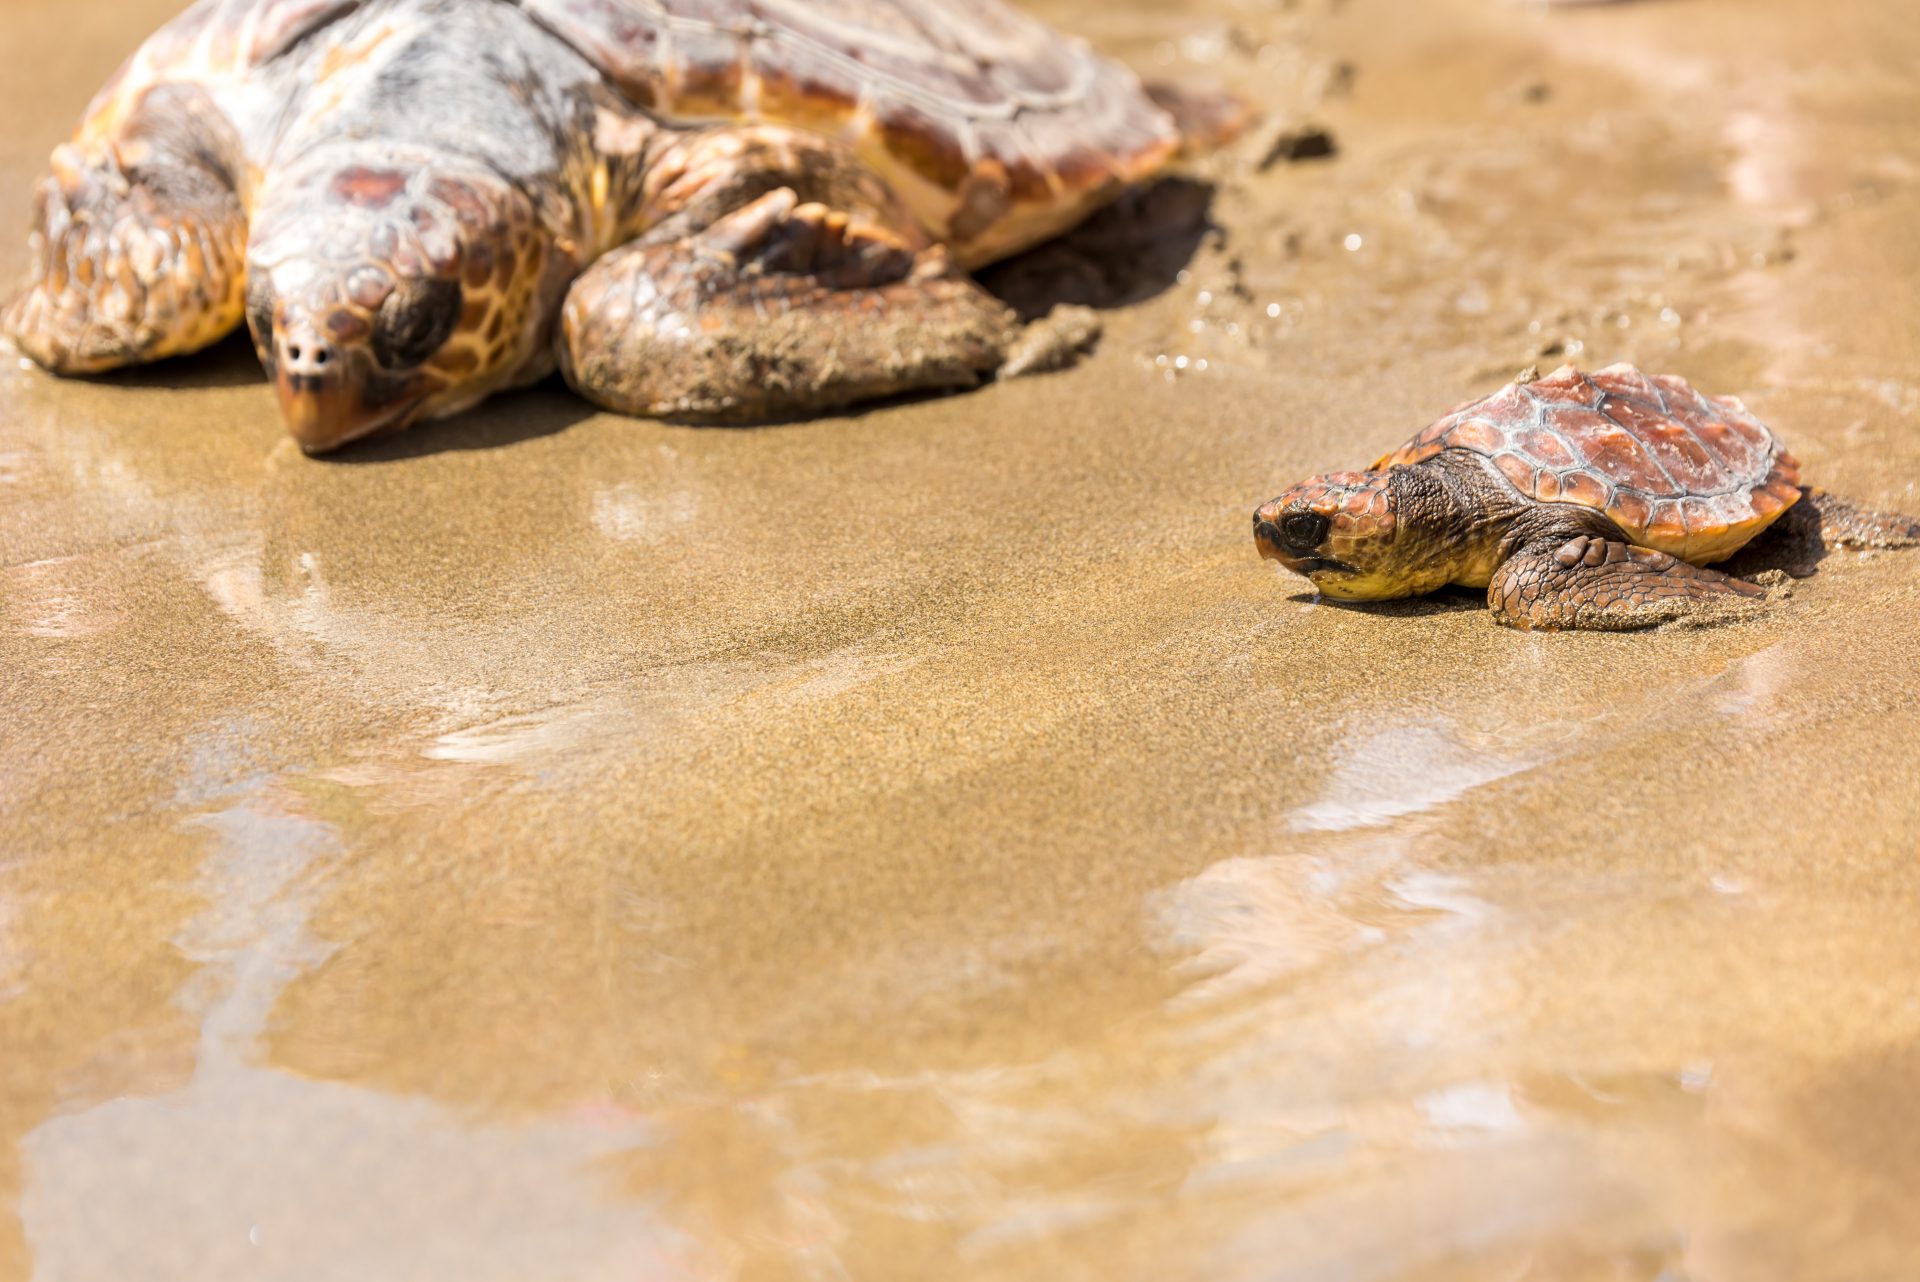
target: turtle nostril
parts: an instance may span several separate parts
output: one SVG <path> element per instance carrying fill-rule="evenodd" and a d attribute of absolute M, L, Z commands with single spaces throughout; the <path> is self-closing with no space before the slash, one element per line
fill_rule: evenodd
<path fill-rule="evenodd" d="M 283 366 L 287 373 L 296 376 L 316 377 L 331 374 L 331 366 L 338 364 L 336 358 L 339 354 L 331 344 L 308 332 L 297 337 L 289 336 L 285 342 Z"/>

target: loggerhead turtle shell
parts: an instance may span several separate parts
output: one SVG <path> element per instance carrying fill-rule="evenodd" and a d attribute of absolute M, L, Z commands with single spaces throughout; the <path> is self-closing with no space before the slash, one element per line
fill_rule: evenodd
<path fill-rule="evenodd" d="M 845 140 L 896 190 L 935 236 L 951 245 L 963 267 L 979 266 L 1059 234 L 1119 190 L 1167 165 L 1180 147 L 1179 131 L 1131 71 L 997 0 L 517 0 L 528 15 L 572 45 L 634 102 L 668 122 L 761 121 L 795 125 Z"/>
<path fill-rule="evenodd" d="M 896 191 L 935 237 L 949 244 L 961 266 L 976 268 L 1066 231 L 1123 188 L 1162 169 L 1180 151 L 1179 129 L 1130 70 L 997 0 L 508 0 L 533 22 L 568 44 L 629 99 L 667 123 L 762 122 L 793 125 L 845 141 Z M 310 41 L 327 42 L 334 22 L 362 8 L 362 0 L 199 0 L 142 46 L 92 103 L 82 138 L 105 137 L 150 87 L 166 78 L 215 89 L 245 82 L 259 69 Z M 392 0 L 390 19 L 429 7 L 421 0 Z"/>
<path fill-rule="evenodd" d="M 1799 500 L 1799 465 L 1768 428 L 1731 397 L 1704 397 L 1677 376 L 1649 377 L 1630 365 L 1616 364 L 1589 375 L 1566 365 L 1529 384 L 1510 384 L 1489 397 L 1464 405 L 1427 427 L 1405 446 L 1376 463 L 1376 468 L 1420 462 L 1446 449 L 1466 449 L 1487 457 L 1521 494 L 1541 501 L 1578 503 L 1605 511 L 1633 541 L 1700 565 L 1727 558 Z"/>

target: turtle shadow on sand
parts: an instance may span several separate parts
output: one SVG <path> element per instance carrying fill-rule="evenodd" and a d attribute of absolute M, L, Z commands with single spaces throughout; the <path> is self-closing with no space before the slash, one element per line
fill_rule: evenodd
<path fill-rule="evenodd" d="M 250 337 L 242 329 L 201 350 L 149 364 L 130 366 L 115 370 L 77 376 L 98 385 L 136 390 L 190 391 L 226 389 L 263 383 L 265 378 Z"/>
<path fill-rule="evenodd" d="M 1209 236 L 1219 231 L 1211 216 L 1215 186 L 1189 177 L 1169 176 L 1127 193 L 1061 237 L 979 271 L 978 282 L 1030 323 L 1060 306 L 1080 306 L 1103 310 L 1132 305 L 1157 296 L 1173 286 Z"/>
<path fill-rule="evenodd" d="M 446 453 L 499 449 L 565 431 L 600 412 L 593 405 L 570 391 L 557 377 L 525 390 L 500 395 L 472 409 L 449 418 L 424 421 L 402 431 L 365 438 L 315 458 L 320 461 L 347 465 L 389 463 Z"/>
<path fill-rule="evenodd" d="M 1355 601 L 1330 597 L 1314 591 L 1298 591 L 1287 597 L 1290 602 L 1302 605 L 1314 605 L 1391 618 L 1415 618 L 1473 612 L 1486 612 L 1487 604 L 1485 590 L 1448 586 L 1424 595 L 1376 601 Z"/>
<path fill-rule="evenodd" d="M 1785 512 L 1767 529 L 1727 560 L 1714 567 L 1734 577 L 1752 581 L 1762 575 L 1800 579 L 1812 576 L 1821 562 L 1836 549 L 1830 546 L 1823 532 L 1820 513 L 1814 503 L 1803 499 Z"/>

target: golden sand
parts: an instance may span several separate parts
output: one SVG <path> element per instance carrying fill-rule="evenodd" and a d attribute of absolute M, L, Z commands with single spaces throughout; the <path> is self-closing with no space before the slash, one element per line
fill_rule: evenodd
<path fill-rule="evenodd" d="M 1920 30 L 1900 3 L 1351 4 L 1050 0 L 1038 9 L 1155 75 L 1221 78 L 1263 103 L 1273 130 L 1308 117 L 1332 130 L 1337 156 L 1259 169 L 1261 134 L 1208 164 L 1220 229 L 1153 298 L 1111 313 L 1099 353 L 1075 371 L 790 428 L 707 431 L 609 418 L 550 388 L 323 463 L 292 448 L 244 346 L 122 379 L 71 383 L 0 365 L 0 1198 L 0 1279 L 1490 1279 L 1856 1282 L 1912 1276 L 1920 1179 L 1920 556 L 1836 554 L 1762 622 L 1651 636 L 1522 636 L 1497 629 L 1471 595 L 1374 610 L 1318 604 L 1253 554 L 1247 514 L 1308 472 L 1359 465 L 1530 363 L 1632 361 L 1747 400 L 1823 484 L 1869 503 L 1920 511 Z M 24 217 L 29 182 L 93 90 L 171 0 L 13 0 L 0 79 L 0 209 Z"/>

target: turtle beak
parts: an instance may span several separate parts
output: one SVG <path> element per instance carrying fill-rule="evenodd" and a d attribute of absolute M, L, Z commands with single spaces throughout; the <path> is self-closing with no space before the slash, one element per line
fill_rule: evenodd
<path fill-rule="evenodd" d="M 1278 499 L 1259 508 L 1254 515 L 1254 534 L 1256 545 L 1262 558 L 1276 561 L 1290 569 L 1299 570 L 1297 559 L 1283 550 L 1278 523 L 1284 508 Z"/>
<path fill-rule="evenodd" d="M 1262 558 L 1275 561 L 1288 570 L 1309 580 L 1317 589 L 1336 596 L 1342 595 L 1343 581 L 1360 575 L 1360 571 L 1342 561 L 1321 553 L 1325 546 L 1305 555 L 1287 550 L 1282 543 L 1280 523 L 1288 508 L 1284 496 L 1258 508 L 1254 518 L 1254 534 L 1256 545 Z"/>
<path fill-rule="evenodd" d="M 371 370 L 371 358 L 363 351 L 329 342 L 308 324 L 277 329 L 274 336 L 275 374 L 279 405 L 286 428 L 307 454 L 323 453 L 379 431 L 404 426 L 424 396 Z M 398 394 L 378 397 L 368 394 L 376 387 L 385 387 Z"/>
<path fill-rule="evenodd" d="M 1272 522 L 1278 514 L 1271 503 L 1254 513 L 1254 547 L 1258 547 L 1262 559 L 1285 561 L 1287 556 L 1281 549 L 1281 528 Z"/>

